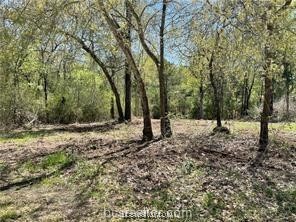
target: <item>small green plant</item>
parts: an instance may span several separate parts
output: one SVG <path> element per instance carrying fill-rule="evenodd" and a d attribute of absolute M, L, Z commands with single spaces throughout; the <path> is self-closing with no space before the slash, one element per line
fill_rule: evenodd
<path fill-rule="evenodd" d="M 45 169 L 53 168 L 59 166 L 65 166 L 71 163 L 73 160 L 72 156 L 64 152 L 57 152 L 59 153 L 55 153 L 48 156 L 44 159 L 42 160 L 41 165 L 42 168 Z"/>
<path fill-rule="evenodd" d="M 39 173 L 43 171 L 51 170 L 56 169 L 63 166 L 67 166 L 72 163 L 73 159 L 74 158 L 70 155 L 64 152 L 59 152 L 57 153 L 51 154 L 45 157 L 39 161 L 34 161 L 30 160 L 24 163 L 20 166 L 18 170 L 21 174 L 26 174 L 24 175 Z"/>
<path fill-rule="evenodd" d="M 204 202 L 203 204 L 205 208 L 207 208 L 211 215 L 215 216 L 216 215 L 221 212 L 224 208 L 224 204 L 223 200 L 215 196 L 215 194 L 211 192 L 207 192 L 209 193 L 206 193 L 204 198 Z"/>
<path fill-rule="evenodd" d="M 193 162 L 194 161 L 188 160 L 184 162 L 182 166 L 182 172 L 187 175 L 190 174 L 191 174 L 191 173 L 195 168 L 195 166 Z"/>
<path fill-rule="evenodd" d="M 34 162 L 30 160 L 26 162 L 25 162 L 22 167 L 22 168 L 30 173 L 34 173 L 39 170 L 37 169 L 39 168 L 37 164 L 36 163 L 32 163 Z"/>

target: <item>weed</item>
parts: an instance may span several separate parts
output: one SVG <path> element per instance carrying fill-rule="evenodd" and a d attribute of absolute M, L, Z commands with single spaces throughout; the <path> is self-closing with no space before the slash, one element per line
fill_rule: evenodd
<path fill-rule="evenodd" d="M 211 215 L 215 216 L 216 215 L 221 212 L 224 208 L 224 203 L 222 199 L 215 196 L 215 194 L 211 192 L 207 192 L 204 197 L 204 201 L 203 204 L 205 208 L 207 208 Z"/>

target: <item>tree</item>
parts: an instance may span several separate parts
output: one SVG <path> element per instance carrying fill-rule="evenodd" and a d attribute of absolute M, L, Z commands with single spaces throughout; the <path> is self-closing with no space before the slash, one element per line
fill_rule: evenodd
<path fill-rule="evenodd" d="M 149 104 L 144 82 L 141 76 L 141 74 L 137 66 L 130 47 L 129 48 L 129 44 L 126 44 L 125 39 L 124 33 L 123 33 L 118 24 L 111 16 L 108 12 L 104 3 L 100 0 L 99 3 L 99 7 L 105 19 L 119 46 L 122 50 L 126 57 L 138 83 L 139 91 L 140 91 L 141 101 L 143 113 L 144 128 L 143 131 L 143 140 L 152 140 L 153 138 L 153 134 L 151 120 Z"/>
<path fill-rule="evenodd" d="M 265 27 L 266 35 L 265 43 L 264 60 L 264 91 L 263 110 L 261 115 L 260 130 L 260 137 L 259 142 L 260 146 L 259 148 L 259 152 L 264 153 L 267 151 L 267 146 L 269 141 L 268 134 L 268 129 L 269 119 L 272 113 L 271 111 L 272 103 L 272 96 L 273 92 L 272 88 L 273 70 L 274 51 L 273 44 L 273 40 L 276 27 L 275 28 L 276 21 L 282 11 L 286 10 L 292 2 L 292 0 L 286 0 L 283 6 L 279 9 L 275 8 L 274 2 L 265 2 L 266 10 L 263 15 L 263 23 Z M 261 161 L 259 158 L 258 162 L 260 163 Z"/>
<path fill-rule="evenodd" d="M 131 108 L 131 99 L 132 101 L 131 94 L 132 87 L 131 76 L 131 70 L 129 64 L 126 57 L 125 66 L 125 120 L 127 121 L 131 121 L 131 113 L 132 115 Z M 129 45 L 130 51 L 131 49 L 131 22 L 132 16 L 130 10 L 130 9 L 128 6 L 128 0 L 125 0 L 126 18 L 126 40 Z"/>
<path fill-rule="evenodd" d="M 163 0 L 162 5 L 160 25 L 159 34 L 159 55 L 153 52 L 152 47 L 148 45 L 147 40 L 145 33 L 142 17 L 146 8 L 157 3 L 148 3 L 144 8 L 140 16 L 135 9 L 133 4 L 129 1 L 127 1 L 129 7 L 135 20 L 137 25 L 136 30 L 138 34 L 141 44 L 147 54 L 152 60 L 157 68 L 159 80 L 159 86 L 160 108 L 161 130 L 162 137 L 172 137 L 172 132 L 168 115 L 169 110 L 168 109 L 168 101 L 167 94 L 166 81 L 165 64 L 164 66 L 165 59 L 164 57 L 165 47 L 164 43 L 165 39 L 165 32 L 166 14 L 168 2 L 167 0 Z"/>

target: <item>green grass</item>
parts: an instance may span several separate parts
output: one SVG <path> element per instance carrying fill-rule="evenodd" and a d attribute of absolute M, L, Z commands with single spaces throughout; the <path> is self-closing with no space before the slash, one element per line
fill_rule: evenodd
<path fill-rule="evenodd" d="M 50 170 L 55 170 L 63 166 L 67 166 L 69 164 L 73 161 L 73 156 L 70 155 L 64 152 L 56 152 L 58 153 L 51 154 L 42 158 L 42 159 L 38 161 L 34 161 L 30 160 L 24 163 L 20 166 L 18 171 L 22 174 L 24 175 L 28 175 Z"/>
<path fill-rule="evenodd" d="M 223 209 L 224 209 L 225 205 L 222 199 L 218 197 L 213 193 L 211 192 L 207 192 L 204 196 L 203 202 L 203 206 L 207 209 L 212 216 L 217 216 L 215 215 L 220 214 Z"/>
<path fill-rule="evenodd" d="M 65 185 L 65 180 L 61 177 L 58 175 L 50 177 L 49 177 L 42 180 L 41 184 L 47 187 L 51 187 Z"/>
<path fill-rule="evenodd" d="M 8 208 L 4 209 L 0 209 L 0 222 L 14 221 L 15 220 L 20 216 L 15 210 Z"/>
<path fill-rule="evenodd" d="M 41 167 L 44 169 L 54 168 L 56 167 L 68 165 L 69 163 L 73 161 L 73 157 L 70 155 L 64 152 L 59 152 L 49 155 L 43 159 L 41 163 Z"/>
<path fill-rule="evenodd" d="M 230 127 L 234 133 L 237 129 L 238 131 L 245 130 L 251 130 L 255 132 L 253 133 L 259 132 L 260 126 L 260 122 L 253 122 L 235 121 L 229 121 Z M 278 130 L 288 132 L 296 132 L 296 123 L 287 122 L 283 122 L 279 123 L 270 123 L 270 130 Z"/>
<path fill-rule="evenodd" d="M 7 142 L 24 143 L 30 141 L 34 139 L 43 137 L 48 135 L 49 134 L 45 132 L 47 131 L 24 131 L 20 132 L 12 131 L 10 132 L 1 132 L 0 135 L 0 142 Z"/>
<path fill-rule="evenodd" d="M 0 161 L 0 174 L 4 173 L 7 169 L 8 167 L 9 166 L 5 163 Z"/>

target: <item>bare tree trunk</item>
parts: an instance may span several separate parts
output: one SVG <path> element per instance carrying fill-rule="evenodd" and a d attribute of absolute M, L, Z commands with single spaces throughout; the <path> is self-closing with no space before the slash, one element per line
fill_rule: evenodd
<path fill-rule="evenodd" d="M 285 97 L 286 103 L 286 117 L 289 118 L 289 114 L 290 116 L 289 111 L 290 107 L 289 109 L 290 104 L 289 106 L 290 102 L 289 97 L 290 97 L 290 93 L 289 84 L 286 84 L 286 99 Z"/>
<path fill-rule="evenodd" d="M 127 121 L 131 121 L 131 70 L 128 61 L 125 61 L 125 120 Z M 126 41 L 129 45 L 130 50 L 131 48 L 131 24 L 130 26 L 131 21 L 131 17 L 132 15 L 129 8 L 127 4 L 127 0 L 126 0 L 125 4 L 126 10 L 127 28 L 126 35 Z"/>
<path fill-rule="evenodd" d="M 114 104 L 114 99 L 112 96 L 111 101 L 110 115 L 112 119 L 115 119 L 115 115 Z"/>
<path fill-rule="evenodd" d="M 199 88 L 199 101 L 198 114 L 197 119 L 203 119 L 204 117 L 203 107 L 204 99 L 204 90 L 203 81 L 201 81 Z"/>
<path fill-rule="evenodd" d="M 290 92 L 290 85 L 292 80 L 291 79 L 291 75 L 290 64 L 284 60 L 283 64 L 284 68 L 284 71 L 283 76 L 285 79 L 285 89 L 286 87 L 285 96 L 285 103 L 286 101 L 285 114 L 286 118 L 289 118 L 290 100 L 289 102 Z"/>
<path fill-rule="evenodd" d="M 263 152 L 267 151 L 268 139 L 268 129 L 269 119 L 271 115 L 272 93 L 273 95 L 272 84 L 272 73 L 271 69 L 272 63 L 272 57 L 271 40 L 273 33 L 273 25 L 269 20 L 266 13 L 265 15 L 266 28 L 268 33 L 267 41 L 265 47 L 265 59 L 264 72 L 265 70 L 264 79 L 264 91 L 263 110 L 261 116 L 260 134 L 259 145 L 260 143 L 259 151 Z M 271 10 L 270 6 L 268 10 Z"/>
<path fill-rule="evenodd" d="M 45 120 L 47 124 L 49 121 L 48 105 L 48 85 L 47 74 L 45 73 L 43 73 L 43 80 L 44 88 L 43 86 L 44 96 L 44 100 L 45 110 L 45 114 L 46 116 L 45 115 L 46 120 Z"/>
<path fill-rule="evenodd" d="M 168 116 L 168 101 L 167 97 L 166 78 L 166 74 L 164 71 L 164 34 L 165 24 L 167 5 L 167 0 L 163 0 L 162 13 L 161 23 L 160 30 L 160 62 L 158 67 L 159 79 L 159 83 L 160 103 L 161 123 L 161 133 L 163 137 L 170 137 L 173 135 L 172 134 L 169 117 Z"/>
<path fill-rule="evenodd" d="M 216 115 L 217 127 L 222 127 L 221 117 L 221 113 L 220 102 L 219 94 L 216 82 L 214 77 L 213 68 L 214 56 L 214 52 L 213 50 L 209 63 L 209 71 L 210 81 L 213 89 L 214 99 L 215 113 Z"/>

